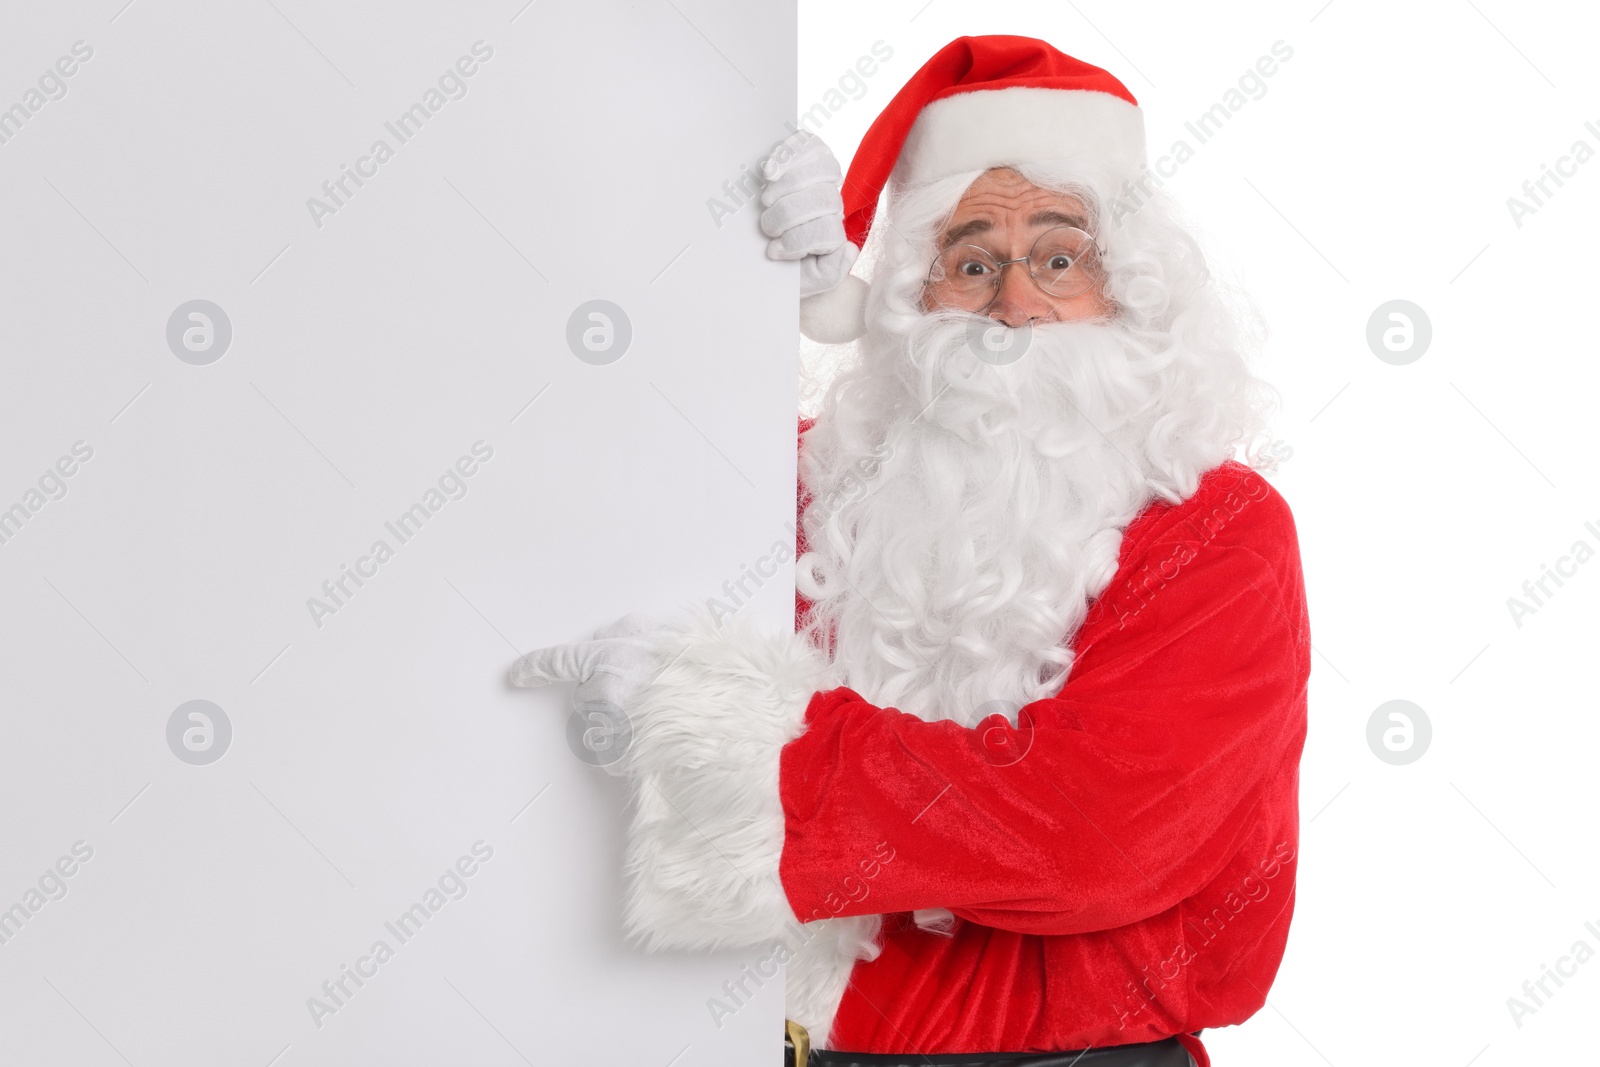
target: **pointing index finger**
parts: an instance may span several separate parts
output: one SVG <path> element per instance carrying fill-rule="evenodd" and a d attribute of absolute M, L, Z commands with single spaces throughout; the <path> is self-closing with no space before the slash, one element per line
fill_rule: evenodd
<path fill-rule="evenodd" d="M 549 646 L 531 651 L 517 660 L 508 673 L 508 679 L 512 685 L 522 687 L 536 687 L 559 681 L 584 681 L 592 672 L 602 642 L 590 641 Z"/>

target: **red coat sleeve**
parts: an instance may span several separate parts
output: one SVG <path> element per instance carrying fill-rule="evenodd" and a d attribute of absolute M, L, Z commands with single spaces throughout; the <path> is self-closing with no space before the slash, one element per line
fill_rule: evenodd
<path fill-rule="evenodd" d="M 780 789 L 786 832 L 778 871 L 791 906 L 800 919 L 943 908 L 980 925 L 1033 934 L 1071 934 L 1113 928 L 1156 915 L 1199 893 L 1264 832 L 1296 838 L 1298 763 L 1303 744 L 1310 643 L 1297 541 L 1288 506 L 1258 473 L 1231 462 L 1209 473 L 1188 502 L 1147 509 L 1125 534 L 1119 569 L 1075 637 L 1077 661 L 1060 693 L 1022 708 L 1016 728 L 994 715 L 973 729 L 874 706 L 846 687 L 816 694 L 806 709 L 806 729 L 780 752 Z"/>

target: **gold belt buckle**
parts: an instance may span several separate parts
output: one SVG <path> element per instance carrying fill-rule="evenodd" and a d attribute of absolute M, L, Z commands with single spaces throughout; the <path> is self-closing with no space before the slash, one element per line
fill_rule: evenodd
<path fill-rule="evenodd" d="M 786 1019 L 785 1026 L 786 1043 L 795 1049 L 795 1067 L 806 1067 L 809 1061 L 810 1042 L 808 1032 L 804 1026 L 795 1021 Z"/>

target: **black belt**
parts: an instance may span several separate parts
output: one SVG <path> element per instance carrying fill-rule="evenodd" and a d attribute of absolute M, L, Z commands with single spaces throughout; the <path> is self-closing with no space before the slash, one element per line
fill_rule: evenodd
<path fill-rule="evenodd" d="M 810 1049 L 806 1067 L 1193 1067 L 1193 1062 L 1185 1048 L 1174 1037 L 1157 1041 L 1087 1049 L 1036 1053 L 876 1054 Z M 795 1067 L 795 1049 L 792 1043 L 785 1042 L 785 1067 Z"/>

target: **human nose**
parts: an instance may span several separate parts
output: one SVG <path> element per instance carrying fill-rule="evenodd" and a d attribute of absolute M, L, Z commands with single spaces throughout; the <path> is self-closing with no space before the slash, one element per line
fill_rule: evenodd
<path fill-rule="evenodd" d="M 1053 304 L 1034 281 L 1028 268 L 1027 259 L 1008 261 L 1000 265 L 1000 283 L 994 299 L 983 314 L 1013 329 L 1032 323 L 1053 321 Z M 1018 268 L 1008 271 L 1008 267 Z"/>

